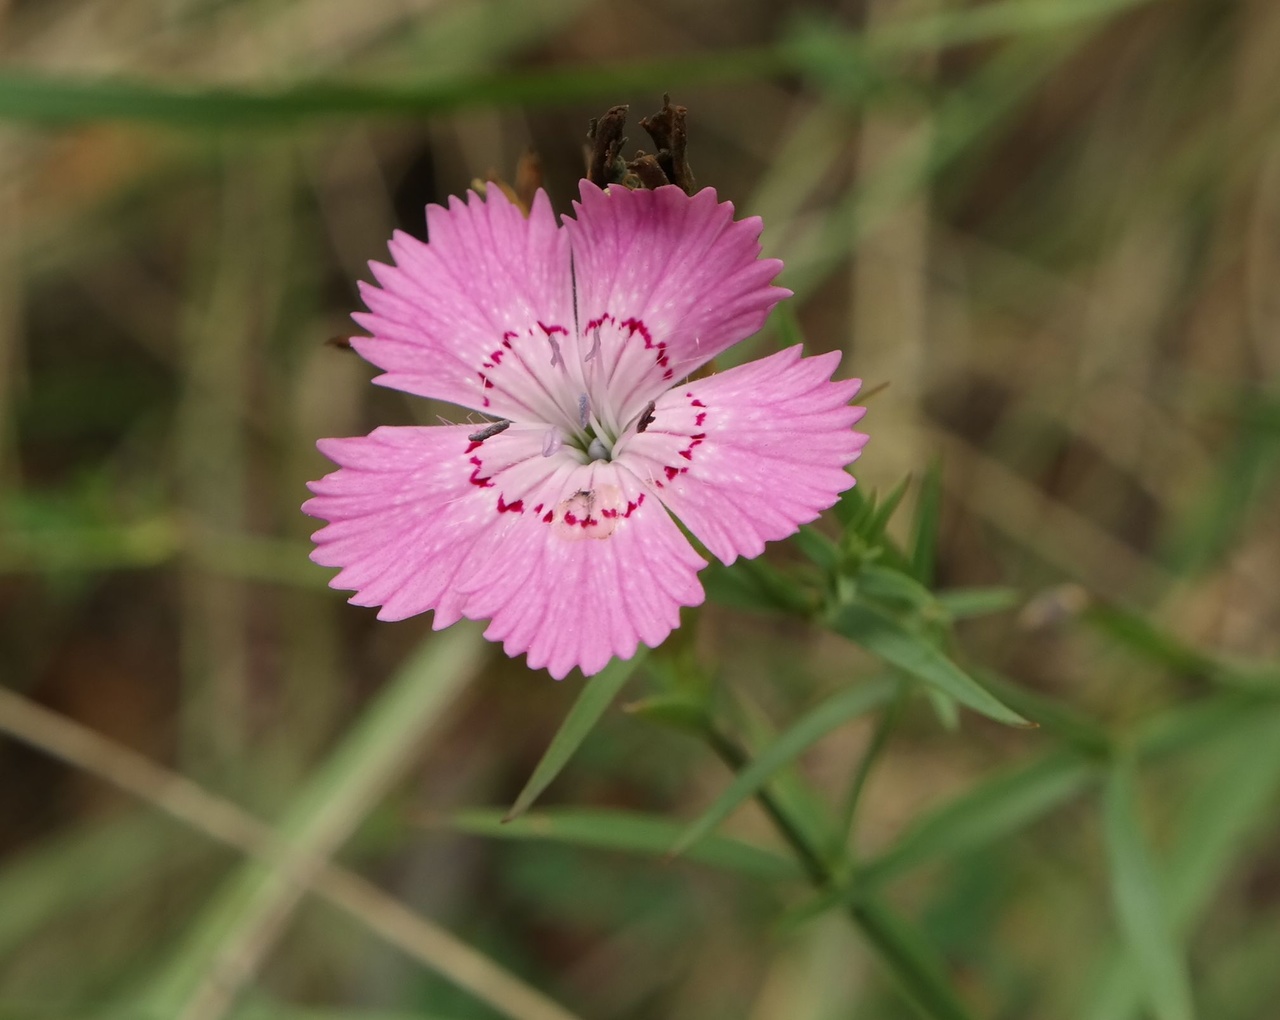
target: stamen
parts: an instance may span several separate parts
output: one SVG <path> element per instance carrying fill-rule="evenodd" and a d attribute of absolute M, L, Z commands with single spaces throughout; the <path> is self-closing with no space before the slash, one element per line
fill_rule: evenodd
<path fill-rule="evenodd" d="M 585 392 L 578 397 L 578 415 L 580 427 L 584 429 L 588 427 L 590 419 L 590 412 L 588 395 Z"/>
<path fill-rule="evenodd" d="M 601 341 L 600 329 L 597 326 L 592 333 L 593 339 L 592 346 L 584 358 L 584 362 L 592 360 L 599 352 Z"/>
<path fill-rule="evenodd" d="M 647 403 L 640 416 L 636 429 L 637 434 L 645 432 L 650 425 L 654 422 L 655 401 L 652 400 Z"/>
<path fill-rule="evenodd" d="M 548 334 L 547 338 L 552 348 L 551 367 L 564 366 L 564 361 L 559 344 L 554 335 Z"/>
<path fill-rule="evenodd" d="M 478 443 L 486 440 L 501 433 L 511 426 L 511 420 L 501 419 L 468 436 L 469 441 Z"/>

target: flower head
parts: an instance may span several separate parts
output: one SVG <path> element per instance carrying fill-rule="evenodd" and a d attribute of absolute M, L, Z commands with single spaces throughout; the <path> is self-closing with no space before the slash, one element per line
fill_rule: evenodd
<path fill-rule="evenodd" d="M 640 641 L 654 647 L 679 624 L 678 609 L 704 600 L 697 573 L 705 564 L 673 517 L 722 562 L 759 555 L 766 541 L 784 538 L 828 507 L 854 482 L 845 470 L 867 438 L 851 430 L 863 410 L 848 406 L 859 382 L 830 380 L 839 354 L 802 358 L 799 347 L 692 382 L 688 375 L 760 327 L 771 307 L 790 292 L 771 284 L 782 263 L 759 257 L 760 219 L 733 220 L 733 209 L 708 188 L 689 196 L 673 185 L 646 192 L 583 184 L 574 216 L 560 224 L 540 191 L 527 217 L 497 189 L 427 209 L 429 244 L 397 232 L 389 246 L 396 265 L 371 264 L 379 286 L 362 287 L 369 312 L 354 317 L 372 336 L 352 339 L 356 350 L 384 371 L 376 382 L 490 415 L 495 423 L 378 428 L 367 437 L 321 440 L 318 447 L 340 468 L 314 484 L 304 512 L 330 522 L 314 534 L 313 561 L 341 569 L 331 585 L 356 591 L 352 603 L 380 607 L 379 619 L 397 620 L 433 609 L 436 630 L 464 618 L 491 620 L 485 635 L 561 679 L 574 665 L 591 675 L 615 656 L 631 657 Z"/>

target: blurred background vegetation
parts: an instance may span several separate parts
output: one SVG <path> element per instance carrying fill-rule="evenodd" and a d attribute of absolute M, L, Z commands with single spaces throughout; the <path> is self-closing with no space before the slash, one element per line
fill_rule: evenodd
<path fill-rule="evenodd" d="M 749 346 L 754 356 L 802 335 L 872 387 L 859 490 L 884 494 L 910 475 L 939 590 L 989 586 L 949 647 L 1041 728 L 1012 729 L 917 698 L 883 716 L 846 725 L 806 750 L 795 771 L 832 802 L 875 752 L 857 812 L 856 855 L 976 1017 L 1263 1020 L 1280 1014 L 1280 527 L 1280 7 L 1271 0 L 856 0 L 789 4 L 725 0 L 8 0 L 0 5 L 0 723 L 0 968 L 0 1017 L 747 1018 L 909 1017 L 912 1008 L 856 929 L 809 894 L 758 809 L 743 807 L 714 839 L 673 863 L 661 854 L 730 780 L 698 742 L 616 708 L 606 712 L 529 818 L 500 830 L 493 820 L 513 801 L 583 687 L 511 663 L 467 626 L 432 636 L 427 617 L 387 626 L 344 602 L 309 561 L 304 483 L 327 469 L 313 441 L 449 412 L 369 385 L 372 368 L 326 340 L 350 334 L 357 287 L 396 226 L 421 235 L 424 209 L 536 149 L 558 210 L 575 194 L 587 121 L 615 102 L 653 112 L 665 90 L 688 109 L 698 182 L 766 221 L 764 243 L 797 296 Z M 712 604 L 693 613 L 657 662 L 688 659 L 779 729 L 834 689 L 880 676 L 878 660 L 806 623 Z M 901 512 L 889 532 L 906 542 L 911 513 Z M 787 547 L 769 555 L 784 574 L 796 558 Z"/>

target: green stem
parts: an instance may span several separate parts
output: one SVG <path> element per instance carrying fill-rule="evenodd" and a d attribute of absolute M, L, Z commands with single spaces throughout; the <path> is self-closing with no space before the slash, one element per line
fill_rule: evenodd
<path fill-rule="evenodd" d="M 794 851 L 809 878 L 818 889 L 825 890 L 834 886 L 834 876 L 829 864 L 810 843 L 801 825 L 794 820 L 784 805 L 766 788 L 761 788 L 756 798 L 783 838 Z M 750 761 L 749 755 L 742 747 L 708 721 L 704 732 L 711 748 L 730 769 L 736 773 L 742 770 Z"/>
<path fill-rule="evenodd" d="M 918 933 L 877 899 L 866 894 L 844 896 L 849 915 L 898 980 L 909 1000 L 928 1020 L 973 1020 L 971 1015 L 947 983 L 944 963 Z M 795 854 L 818 892 L 840 891 L 844 869 L 838 871 L 806 834 L 781 801 L 765 787 L 755 797 Z M 734 772 L 740 771 L 750 763 L 748 752 L 708 720 L 703 732 L 711 749 Z"/>

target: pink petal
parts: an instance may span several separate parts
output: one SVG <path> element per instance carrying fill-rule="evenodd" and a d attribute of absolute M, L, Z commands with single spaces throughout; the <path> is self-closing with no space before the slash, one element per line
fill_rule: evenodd
<path fill-rule="evenodd" d="M 559 227 L 545 194 L 538 192 L 528 218 L 494 186 L 483 199 L 471 192 L 466 203 L 451 197 L 449 207 L 427 206 L 428 244 L 397 231 L 389 246 L 396 265 L 370 264 L 380 286 L 362 285 L 362 294 L 371 312 L 354 316 L 373 336 L 352 340 L 358 352 L 386 372 L 376 380 L 381 384 L 509 418 L 558 422 L 564 417 L 560 407 L 572 407 L 577 395 L 560 392 L 569 383 L 562 369 L 554 368 L 558 340 L 574 330 L 573 284 L 567 233 Z"/>
<path fill-rule="evenodd" d="M 718 203 L 714 189 L 704 189 L 690 196 L 674 186 L 635 191 L 617 187 L 604 191 L 583 180 L 575 219 L 566 219 L 565 226 L 571 238 L 576 279 L 582 357 L 600 342 L 595 391 L 608 379 L 613 400 L 633 410 L 734 343 L 758 331 L 772 306 L 791 292 L 770 284 L 783 265 L 777 259 L 759 259 L 762 223 L 758 216 L 734 222 L 731 203 Z"/>
<path fill-rule="evenodd" d="M 475 426 L 379 428 L 366 438 L 322 440 L 319 448 L 342 467 L 310 486 L 315 494 L 303 511 L 331 522 L 314 534 L 316 563 L 343 568 L 330 585 L 355 590 L 353 604 L 382 607 L 378 618 L 392 621 L 434 609 L 437 630 L 461 618 L 493 619 L 486 636 L 503 642 L 509 655 L 527 652 L 530 667 L 546 666 L 557 679 L 577 665 L 588 675 L 599 671 L 613 656 L 631 657 L 640 641 L 656 646 L 679 622 L 679 607 L 701 603 L 704 594 L 695 574 L 704 564 L 659 502 L 627 472 L 605 462 L 582 464 L 569 454 L 541 455 L 546 428 L 515 425 L 479 443 L 467 439 Z"/>
<path fill-rule="evenodd" d="M 357 605 L 380 606 L 379 619 L 398 620 L 433 608 L 436 630 L 460 619 L 465 601 L 459 591 L 468 560 L 479 543 L 499 542 L 504 521 L 527 489 L 558 473 L 567 475 L 576 464 L 539 455 L 542 430 L 513 428 L 480 444 L 467 439 L 476 426 L 437 427 L 381 427 L 367 437 L 321 440 L 318 448 L 342 467 L 309 486 L 316 495 L 303 505 L 304 512 L 331 522 L 314 534 L 313 561 L 342 569 L 330 586 L 357 591 L 350 601 Z"/>
<path fill-rule="evenodd" d="M 672 389 L 656 401 L 652 423 L 644 433 L 628 435 L 615 452 L 615 460 L 652 486 L 666 505 L 713 554 L 725 563 L 762 553 L 765 542 L 785 538 L 833 504 L 841 492 L 855 484 L 845 467 L 857 458 L 867 437 L 851 430 L 865 410 L 847 405 L 859 387 L 859 380 L 833 382 L 829 378 L 840 361 L 837 352 L 803 359 L 798 347 Z"/>
<path fill-rule="evenodd" d="M 603 461 L 577 467 L 567 480 L 556 477 L 525 498 L 526 513 L 512 516 L 500 541 L 494 540 L 488 560 L 475 566 L 465 583 L 467 617 L 493 619 L 485 636 L 501 641 L 510 656 L 525 652 L 530 668 L 545 667 L 559 680 L 575 665 L 588 675 L 596 673 L 614 657 L 631 658 L 640 642 L 656 647 L 679 623 L 679 607 L 699 604 L 705 595 L 695 573 L 705 565 L 659 502 L 627 472 Z"/>

